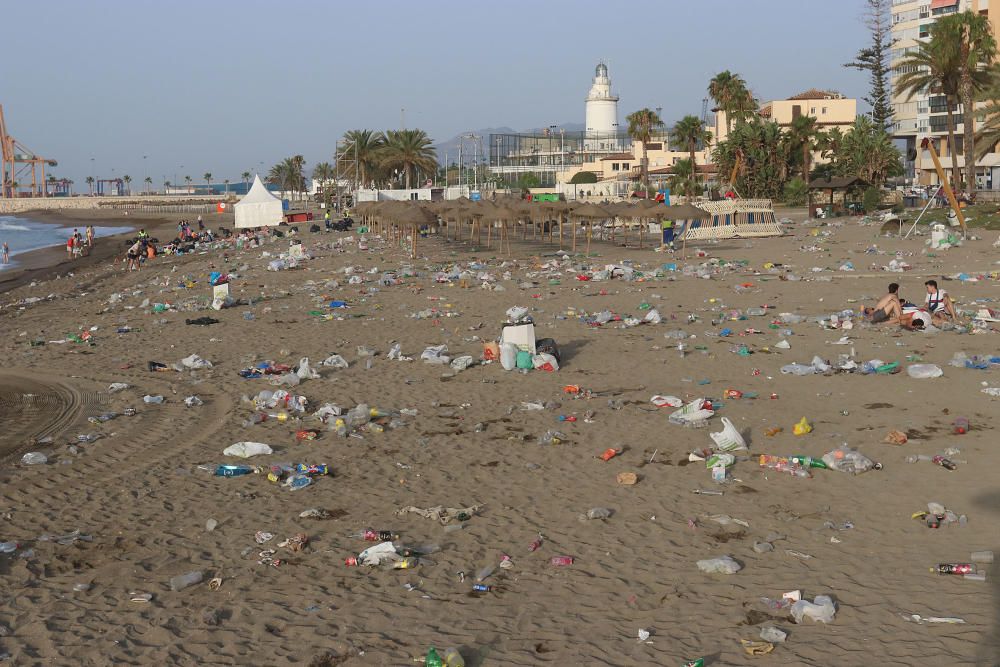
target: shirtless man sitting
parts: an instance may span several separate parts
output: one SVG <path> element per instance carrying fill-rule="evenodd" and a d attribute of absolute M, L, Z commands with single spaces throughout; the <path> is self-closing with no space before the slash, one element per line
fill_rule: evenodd
<path fill-rule="evenodd" d="M 896 283 L 891 283 L 888 287 L 888 293 L 881 298 L 873 308 L 864 308 L 863 313 L 871 323 L 875 324 L 898 321 L 902 314 L 902 309 L 900 300 L 898 295 L 899 285 Z"/>

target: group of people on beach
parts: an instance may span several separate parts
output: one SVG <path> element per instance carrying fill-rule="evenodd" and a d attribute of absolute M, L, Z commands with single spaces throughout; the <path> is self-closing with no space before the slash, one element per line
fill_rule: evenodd
<path fill-rule="evenodd" d="M 863 307 L 863 314 L 873 324 L 897 324 L 909 330 L 922 330 L 929 324 L 937 326 L 949 321 L 954 322 L 958 320 L 958 314 L 950 297 L 945 290 L 939 288 L 937 283 L 934 279 L 924 282 L 926 293 L 923 305 L 913 304 L 899 295 L 899 283 L 889 284 L 887 293 L 872 307 Z"/>
<path fill-rule="evenodd" d="M 68 238 L 66 247 L 68 259 L 72 260 L 88 254 L 94 245 L 95 238 L 95 234 L 93 226 L 87 226 L 85 230 L 85 235 L 80 233 L 78 229 L 74 229 L 72 235 Z"/>

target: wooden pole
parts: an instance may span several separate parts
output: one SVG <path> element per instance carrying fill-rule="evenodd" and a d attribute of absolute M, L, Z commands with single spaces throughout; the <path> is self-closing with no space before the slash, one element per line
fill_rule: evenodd
<path fill-rule="evenodd" d="M 593 232 L 593 219 L 589 223 L 587 231 L 587 248 L 586 252 L 589 257 L 591 247 L 591 240 Z"/>
<path fill-rule="evenodd" d="M 644 232 L 645 228 L 645 224 L 644 220 L 640 219 L 639 236 L 639 248 L 642 249 L 643 247 Z"/>
<path fill-rule="evenodd" d="M 579 225 L 579 221 L 571 221 L 572 231 L 572 246 L 571 250 L 575 255 L 577 248 L 577 228 Z"/>
<path fill-rule="evenodd" d="M 496 223 L 491 220 L 488 225 L 487 230 L 487 247 L 490 248 L 492 247 L 492 230 Z"/>

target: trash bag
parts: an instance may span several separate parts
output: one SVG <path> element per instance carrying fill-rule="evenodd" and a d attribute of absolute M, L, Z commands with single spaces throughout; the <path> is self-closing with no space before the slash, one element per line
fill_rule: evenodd
<path fill-rule="evenodd" d="M 548 354 L 555 358 L 556 361 L 561 364 L 561 355 L 557 344 L 555 340 L 551 338 L 543 338 L 536 341 L 536 354 Z"/>
<path fill-rule="evenodd" d="M 542 370 L 550 372 L 554 372 L 559 370 L 559 363 L 555 356 L 547 353 L 533 355 L 532 360 L 533 368 L 537 370 Z"/>
<path fill-rule="evenodd" d="M 512 343 L 503 343 L 500 347 L 500 362 L 503 369 L 508 371 L 513 370 L 516 366 L 517 356 L 518 350 L 517 346 Z"/>
<path fill-rule="evenodd" d="M 347 361 L 339 354 L 334 354 L 326 358 L 322 363 L 322 365 L 341 369 L 346 369 L 349 365 Z"/>
<path fill-rule="evenodd" d="M 196 354 L 193 354 L 181 360 L 181 364 L 186 368 L 191 369 L 197 369 L 210 368 L 213 366 L 211 362 L 202 358 Z"/>

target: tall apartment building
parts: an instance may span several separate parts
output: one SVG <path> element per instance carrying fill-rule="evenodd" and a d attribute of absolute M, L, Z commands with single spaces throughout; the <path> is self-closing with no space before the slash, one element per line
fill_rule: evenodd
<path fill-rule="evenodd" d="M 988 17 L 995 35 L 1000 39 L 1000 0 L 892 0 L 891 13 L 891 35 L 893 42 L 890 55 L 892 94 L 894 121 L 892 132 L 895 138 L 905 140 L 904 161 L 906 177 L 921 185 L 938 184 L 939 180 L 928 153 L 919 150 L 920 141 L 926 137 L 943 137 L 938 144 L 942 165 L 948 171 L 954 158 L 963 169 L 965 165 L 963 138 L 965 114 L 960 104 L 954 112 L 956 127 L 956 147 L 947 145 L 947 107 L 944 96 L 928 90 L 921 91 L 908 98 L 896 89 L 896 81 L 901 73 L 897 67 L 910 51 L 914 51 L 919 42 L 929 39 L 931 25 L 939 18 L 952 13 L 970 10 Z M 1000 189 L 1000 153 L 992 153 L 977 161 L 977 189 Z M 978 130 L 983 120 L 981 114 L 973 119 Z"/>

